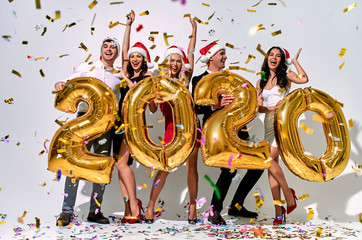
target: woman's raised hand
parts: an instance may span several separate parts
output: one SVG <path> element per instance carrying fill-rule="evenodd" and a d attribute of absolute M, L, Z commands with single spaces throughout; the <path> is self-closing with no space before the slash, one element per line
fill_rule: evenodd
<path fill-rule="evenodd" d="M 297 63 L 299 55 L 302 49 L 303 48 L 300 48 L 292 60 L 292 62 L 294 65 L 296 61 Z"/>
<path fill-rule="evenodd" d="M 126 15 L 127 19 L 126 24 L 128 25 L 132 25 L 133 21 L 134 23 L 135 17 L 135 13 L 132 9 L 131 11 L 132 12 Z"/>

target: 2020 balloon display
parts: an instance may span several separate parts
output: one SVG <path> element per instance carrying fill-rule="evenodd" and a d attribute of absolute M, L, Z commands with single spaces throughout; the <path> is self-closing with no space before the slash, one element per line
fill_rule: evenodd
<path fill-rule="evenodd" d="M 234 73 L 224 71 L 209 74 L 201 79 L 195 88 L 194 95 L 196 104 L 201 105 L 217 105 L 220 94 L 232 94 L 235 100 L 230 104 L 212 115 L 205 123 L 202 130 L 205 137 L 205 144 L 201 146 L 204 163 L 209 166 L 237 169 L 241 168 L 248 169 L 263 169 L 268 168 L 271 164 L 269 145 L 268 141 L 259 141 L 251 142 L 238 138 L 238 131 L 254 118 L 255 118 L 258 112 L 258 103 L 255 89 L 252 84 L 242 77 Z"/>
<path fill-rule="evenodd" d="M 158 76 L 157 78 L 153 77 L 145 78 L 134 87 L 129 90 L 125 98 L 122 109 L 123 122 L 125 126 L 126 143 L 133 157 L 140 163 L 149 168 L 151 167 L 163 171 L 169 171 L 185 162 L 193 150 L 196 140 L 196 116 L 194 108 L 194 103 L 191 95 L 187 89 L 180 83 L 164 76 Z M 158 145 L 151 140 L 148 134 L 145 113 L 148 103 L 154 99 L 158 101 L 167 101 L 170 105 L 172 110 L 174 129 L 173 140 L 164 146 Z"/>
<path fill-rule="evenodd" d="M 100 136 L 111 129 L 115 121 L 115 115 L 118 110 L 118 102 L 116 97 L 111 88 L 101 81 L 95 78 L 87 77 L 81 77 L 68 81 L 62 91 L 57 92 L 55 100 L 55 107 L 62 112 L 76 113 L 78 104 L 82 101 L 87 102 L 89 106 L 88 112 L 82 116 L 68 122 L 59 128 L 53 137 L 50 147 L 50 151 L 48 157 L 48 170 L 56 172 L 60 169 L 62 174 L 77 179 L 84 179 L 95 183 L 106 184 L 110 183 L 113 170 L 114 158 L 89 152 L 86 147 L 86 143 Z"/>
<path fill-rule="evenodd" d="M 297 89 L 288 95 L 279 106 L 275 114 L 274 123 L 277 143 L 280 154 L 284 162 L 291 172 L 305 180 L 322 182 L 330 180 L 339 175 L 345 168 L 349 160 L 350 150 L 350 141 L 347 123 L 340 106 L 337 101 L 327 94 L 319 90 L 311 88 Z M 327 149 L 323 156 L 319 159 L 313 156 L 306 155 L 298 131 L 298 117 L 307 110 L 315 112 L 325 120 L 322 122 L 327 145 Z"/>

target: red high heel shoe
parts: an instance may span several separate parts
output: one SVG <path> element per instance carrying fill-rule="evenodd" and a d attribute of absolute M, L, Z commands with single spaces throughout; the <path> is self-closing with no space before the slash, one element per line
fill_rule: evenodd
<path fill-rule="evenodd" d="M 289 207 L 287 207 L 287 214 L 290 214 L 297 206 L 297 201 L 296 203 L 297 198 L 295 194 L 295 193 L 294 189 L 290 188 L 291 191 L 293 195 L 293 200 L 294 198 L 295 204 L 293 206 Z"/>
<path fill-rule="evenodd" d="M 139 223 L 142 217 L 141 211 L 141 209 L 143 213 L 144 211 L 144 210 L 142 206 L 142 201 L 140 199 L 136 199 L 138 200 L 138 210 L 139 214 L 136 216 L 131 216 L 127 217 L 127 216 L 125 217 L 128 221 L 129 224 L 138 223 Z"/>
<path fill-rule="evenodd" d="M 286 210 L 283 206 L 282 209 L 282 215 L 277 217 L 273 222 L 273 225 L 279 225 L 286 222 Z"/>

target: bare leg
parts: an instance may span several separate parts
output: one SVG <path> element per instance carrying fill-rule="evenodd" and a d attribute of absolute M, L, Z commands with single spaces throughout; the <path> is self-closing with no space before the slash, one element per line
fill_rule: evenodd
<path fill-rule="evenodd" d="M 124 216 L 130 216 L 131 214 L 130 205 L 128 199 L 128 193 L 126 188 L 124 184 L 121 179 L 120 173 L 118 170 L 118 176 L 119 182 L 121 189 L 122 194 L 125 206 L 125 211 Z"/>
<path fill-rule="evenodd" d="M 275 200 L 281 200 L 280 192 L 280 188 L 281 188 L 285 197 L 287 204 L 287 206 L 293 206 L 295 203 L 295 199 L 294 201 L 293 195 L 288 185 L 283 172 L 279 164 L 278 165 L 279 152 L 277 148 L 273 147 L 271 147 L 271 151 L 272 163 L 271 167 L 268 170 L 269 181 L 274 201 Z M 276 216 L 280 216 L 282 214 L 281 207 L 276 207 Z"/>
<path fill-rule="evenodd" d="M 131 216 L 137 216 L 139 213 L 138 205 L 138 201 L 136 197 L 136 186 L 135 179 L 133 171 L 128 164 L 128 158 L 129 154 L 124 141 L 121 144 L 121 145 L 119 153 L 120 159 L 115 164 L 119 172 L 120 181 L 124 184 L 126 191 L 128 195 L 129 205 L 130 203 Z"/>
<path fill-rule="evenodd" d="M 186 163 L 187 171 L 187 181 L 190 200 L 189 217 L 190 220 L 194 220 L 197 218 L 196 209 L 196 203 L 195 199 L 197 198 L 198 188 L 198 177 L 197 164 L 198 148 L 195 147 L 189 158 Z"/>
<path fill-rule="evenodd" d="M 154 179 L 153 185 L 151 190 L 150 197 L 145 216 L 146 219 L 153 219 L 154 208 L 156 200 L 163 188 L 167 177 L 169 173 L 167 172 L 162 171 L 158 171 Z M 157 187 L 155 187 L 155 183 L 157 183 Z"/>

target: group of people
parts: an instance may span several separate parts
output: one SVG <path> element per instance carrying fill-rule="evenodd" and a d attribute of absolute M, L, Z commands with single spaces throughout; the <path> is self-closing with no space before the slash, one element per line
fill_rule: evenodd
<path fill-rule="evenodd" d="M 289 54 L 285 49 L 278 47 L 271 47 L 268 52 L 262 66 L 265 76 L 257 82 L 257 93 L 259 104 L 259 112 L 265 113 L 265 139 L 270 142 L 272 163 L 268 171 L 269 182 L 274 200 L 281 200 L 281 189 L 286 200 L 287 209 L 275 204 L 275 218 L 272 224 L 281 224 L 285 218 L 286 214 L 290 214 L 297 206 L 295 192 L 288 185 L 282 170 L 278 163 L 279 153 L 275 144 L 273 122 L 274 113 L 281 101 L 289 91 L 292 83 L 301 84 L 308 82 L 308 77 L 298 62 L 300 50 L 291 61 L 296 68 L 297 73 L 291 71 L 287 66 L 290 62 Z M 148 50 L 141 42 L 137 42 L 130 49 L 130 42 L 131 26 L 135 19 L 135 14 L 132 10 L 127 16 L 126 27 L 123 40 L 122 51 L 118 42 L 112 38 L 105 38 L 102 43 L 100 59 L 92 64 L 82 63 L 68 79 L 79 77 L 95 77 L 106 83 L 114 92 L 119 99 L 119 116 L 121 116 L 122 103 L 128 91 L 144 78 L 153 76 L 151 59 Z M 197 24 L 195 20 L 190 17 L 192 31 L 186 54 L 181 47 L 171 46 L 165 52 L 165 66 L 160 73 L 175 81 L 179 81 L 188 89 L 191 80 L 192 94 L 198 82 L 207 74 L 220 71 L 225 68 L 227 57 L 225 49 L 220 43 L 213 42 L 200 49 L 201 61 L 207 64 L 207 70 L 199 76 L 192 77 L 194 66 L 194 52 L 196 44 Z M 141 223 L 141 216 L 142 202 L 136 196 L 136 181 L 131 165 L 133 160 L 128 151 L 122 134 L 115 134 L 114 130 L 110 130 L 86 145 L 89 150 L 93 147 L 94 153 L 110 156 L 113 141 L 113 152 L 116 160 L 115 165 L 118 171 L 118 177 L 125 206 L 124 216 L 121 220 L 122 223 Z M 243 205 L 246 197 L 263 173 L 263 170 L 248 170 L 239 185 L 228 210 L 228 215 L 252 218 L 256 218 L 259 214 L 247 210 Z M 191 225 L 198 222 L 196 204 L 198 189 L 197 157 L 200 146 L 199 140 L 186 163 L 187 169 L 187 185 L 190 199 L 188 221 Z M 211 202 L 213 207 L 208 219 L 213 224 L 227 224 L 221 215 L 223 203 L 233 178 L 237 171 L 230 172 L 229 168 L 221 168 L 221 172 L 216 184 L 221 196 L 213 194 Z M 65 226 L 70 223 L 73 215 L 78 185 L 78 181 L 67 177 L 65 183 L 65 193 L 62 210 L 56 221 L 57 226 Z M 105 224 L 110 222 L 100 211 L 105 185 L 93 183 L 93 189 L 90 201 L 90 208 L 87 221 Z M 152 224 L 154 221 L 154 208 L 156 200 L 165 184 L 169 172 L 157 171 L 144 218 L 145 223 Z M 174 128 L 171 108 L 167 102 L 157 103 L 153 102 L 149 104 L 150 112 L 156 112 L 159 106 L 165 120 L 165 128 L 164 145 L 173 140 Z M 203 114 L 202 126 L 213 113 L 233 102 L 233 95 L 227 94 L 219 98 L 218 104 L 213 106 L 202 106 L 196 105 L 196 114 Z M 87 113 L 88 105 L 82 102 L 78 108 L 77 117 Z M 122 56 L 122 70 L 116 70 L 113 65 L 120 52 Z M 242 129 L 237 133 L 241 139 L 248 140 L 249 136 L 246 129 Z M 55 85 L 55 90 L 62 90 L 66 83 L 58 81 Z M 127 87 L 116 88 L 120 83 L 119 78 L 125 79 Z"/>

